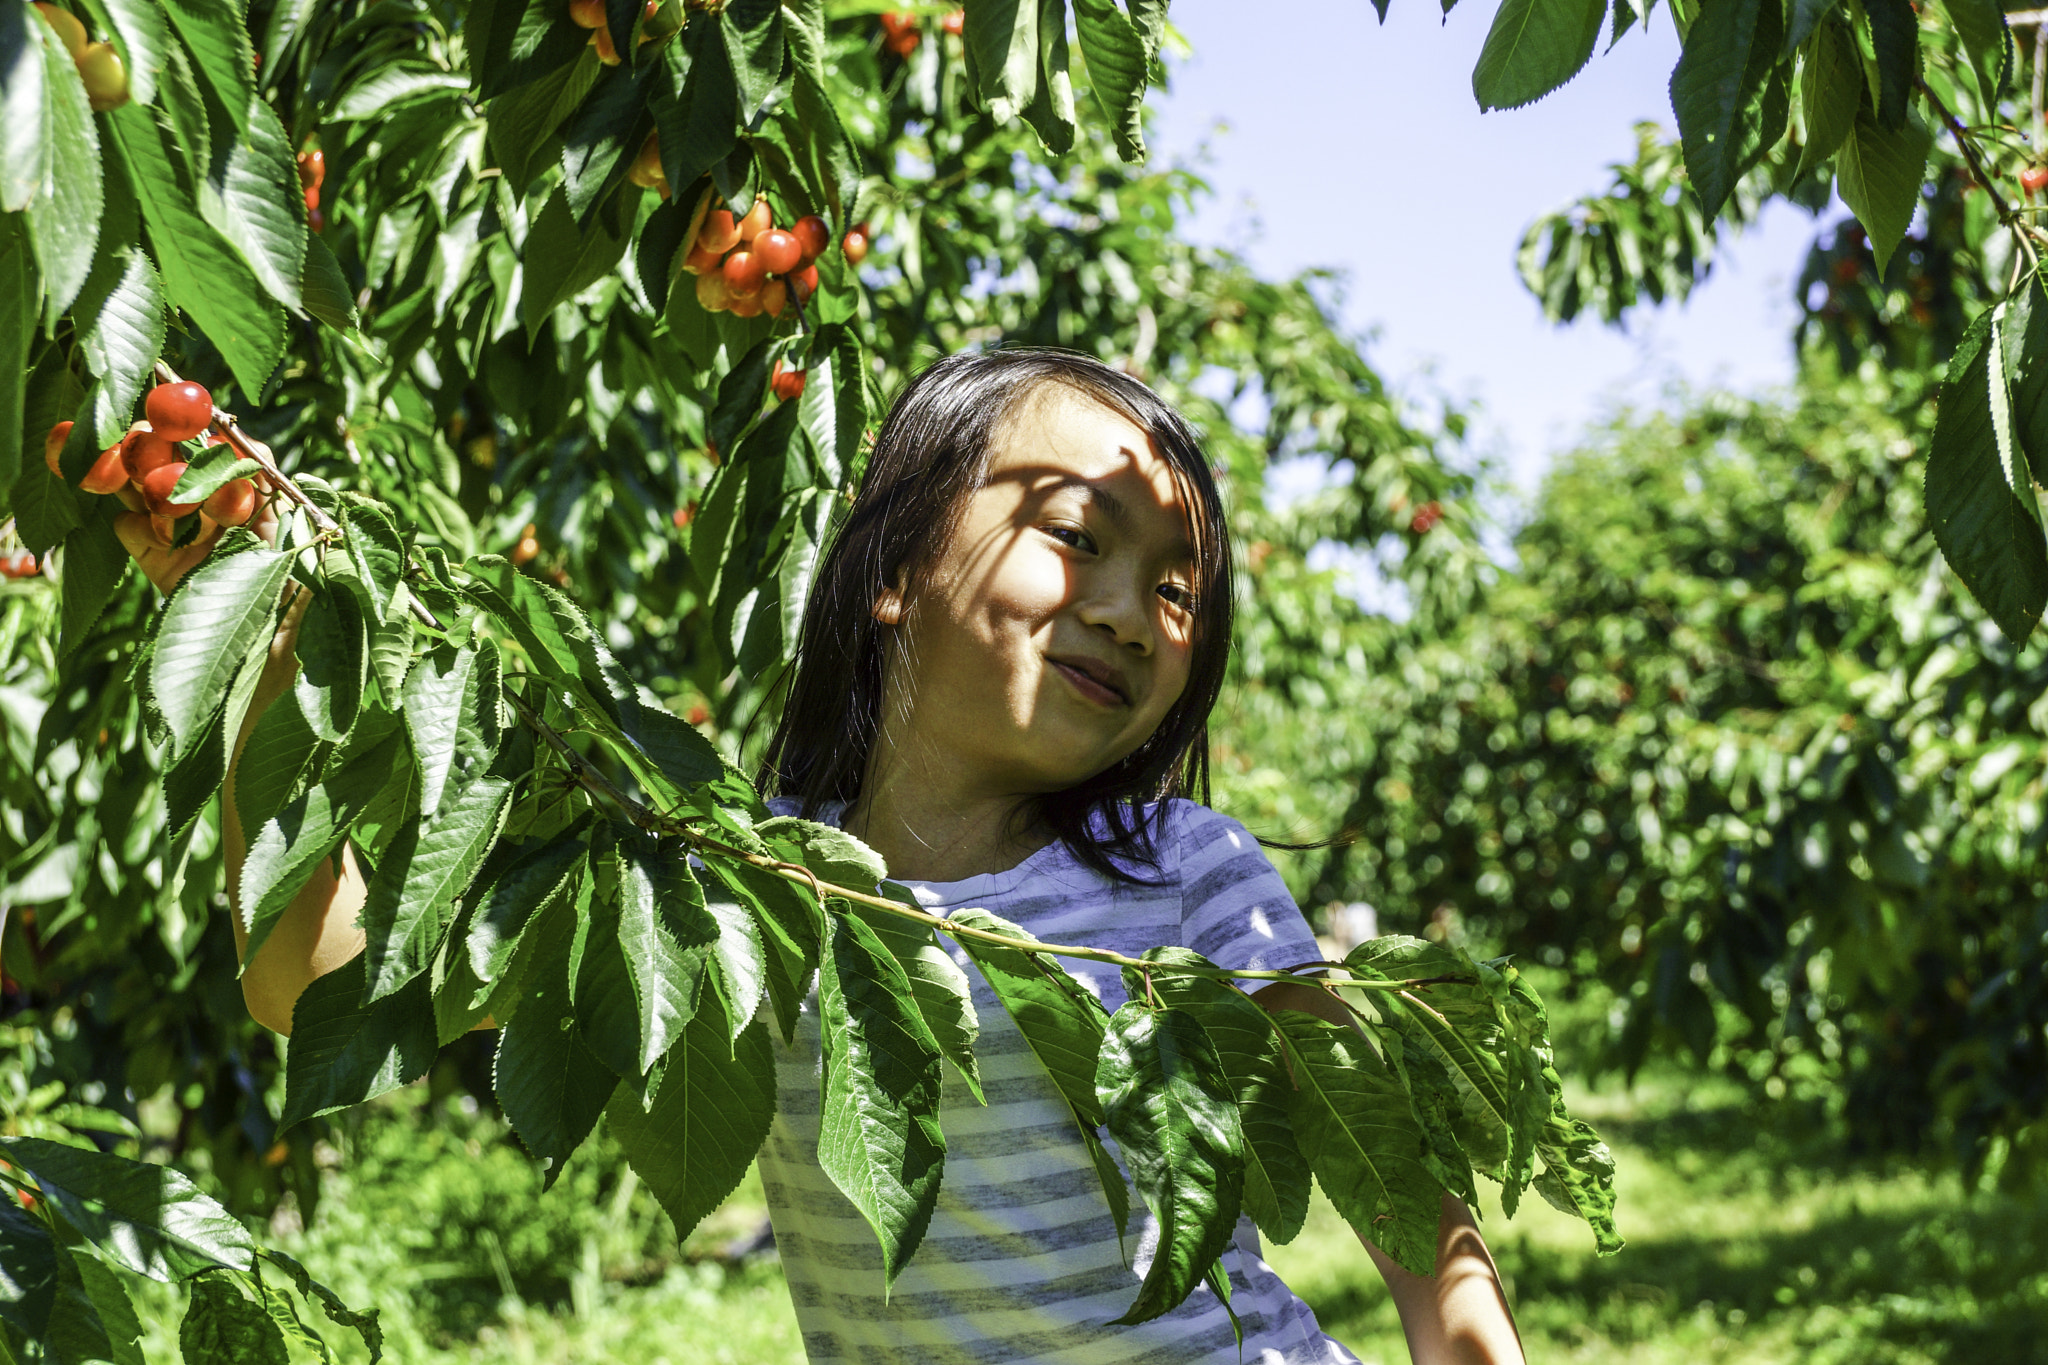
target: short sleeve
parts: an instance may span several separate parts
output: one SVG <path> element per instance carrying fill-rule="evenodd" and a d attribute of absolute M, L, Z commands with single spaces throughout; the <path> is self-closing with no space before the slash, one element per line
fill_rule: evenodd
<path fill-rule="evenodd" d="M 1229 969 L 1274 970 L 1321 959 L 1324 954 L 1282 879 L 1252 835 L 1239 822 L 1193 802 L 1175 802 L 1179 880 L 1182 894 L 1182 945 Z"/>

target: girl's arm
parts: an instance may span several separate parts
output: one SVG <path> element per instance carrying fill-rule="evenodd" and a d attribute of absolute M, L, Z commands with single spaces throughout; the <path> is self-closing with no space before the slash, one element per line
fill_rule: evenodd
<path fill-rule="evenodd" d="M 1385 1280 L 1395 1302 L 1415 1365 L 1522 1365 L 1526 1358 L 1494 1263 L 1467 1205 L 1448 1193 L 1443 1196 L 1434 1277 L 1422 1277 L 1402 1268 L 1366 1239 L 1360 1239 Z M 1251 993 L 1255 1002 L 1268 1010 L 1297 1009 L 1332 1022 L 1356 1027 L 1342 1006 L 1319 988 L 1277 981 Z"/>
<path fill-rule="evenodd" d="M 283 913 L 254 960 L 248 962 L 240 983 L 252 1018 L 279 1034 L 290 1034 L 295 1001 L 312 980 L 341 965 L 363 949 L 366 939 L 356 920 L 364 900 L 365 881 L 346 842 L 336 863 L 323 863 Z M 247 846 L 235 803 L 235 769 L 244 746 L 266 708 L 291 687 L 297 671 L 295 644 L 307 597 L 294 586 L 288 590 L 298 595 L 279 627 L 237 742 L 221 799 L 226 878 L 238 957 L 246 953 L 247 936 L 239 903 L 239 885 Z M 211 551 L 215 537 L 211 534 L 180 550 L 165 549 L 155 539 L 147 514 L 132 512 L 116 519 L 116 533 L 149 579 L 166 595 Z M 253 529 L 271 539 L 275 520 L 267 517 Z"/>

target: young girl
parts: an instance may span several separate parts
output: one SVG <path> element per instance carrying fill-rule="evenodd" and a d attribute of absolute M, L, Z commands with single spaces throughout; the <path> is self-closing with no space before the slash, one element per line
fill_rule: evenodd
<path fill-rule="evenodd" d="M 1278 969 L 1322 956 L 1281 880 L 1242 826 L 1185 798 L 1207 790 L 1206 723 L 1225 676 L 1232 612 L 1227 527 L 1211 475 L 1189 425 L 1141 383 L 1088 358 L 1051 351 L 1009 350 L 951 357 L 924 371 L 900 396 L 881 430 L 853 511 L 818 568 L 787 703 L 761 773 L 777 811 L 835 823 L 867 842 L 927 908 L 979 906 L 1049 940 L 1136 953 L 1182 944 L 1229 968 Z M 1241 1353 L 1224 1306 L 1205 1285 L 1169 1314 L 1136 1326 L 1111 1325 L 1132 1303 L 1158 1232 L 1139 1204 L 1123 1242 L 1064 1102 L 987 985 L 955 949 L 973 984 L 986 1108 L 949 1071 L 941 1121 L 949 1149 L 935 1214 L 912 1261 L 886 1290 L 874 1233 L 819 1166 L 820 1049 L 814 1016 L 778 1055 L 778 1111 L 759 1160 L 805 1350 L 815 1365 L 977 1362 L 1356 1364 L 1269 1268 L 1248 1218 L 1223 1258 L 1244 1337 Z M 1466 1207 L 1445 1197 L 1435 1278 L 1416 1277 L 1365 1245 L 1392 1290 L 1414 1358 L 1421 1362 L 1522 1360 L 1497 1273 Z M 278 1029 L 305 983 L 360 949 L 361 878 L 346 861 L 341 876 L 308 888 L 243 977 L 253 1014 Z M 1282 982 L 1255 991 L 1256 1002 L 1347 1022 L 1322 991 Z M 1061 962 L 1113 1011 L 1125 1000 L 1118 973 L 1095 962 Z M 134 547 L 160 583 L 183 570 L 137 531 Z"/>

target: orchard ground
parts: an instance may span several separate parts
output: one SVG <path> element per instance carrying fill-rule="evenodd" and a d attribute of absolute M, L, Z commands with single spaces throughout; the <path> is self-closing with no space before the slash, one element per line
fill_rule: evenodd
<path fill-rule="evenodd" d="M 1573 1106 L 1597 1123 L 1616 1151 L 1626 1251 L 1605 1260 L 1594 1255 L 1583 1225 L 1531 1199 L 1512 1222 L 1489 1202 L 1484 1225 L 1510 1285 L 1531 1360 L 1606 1365 L 1748 1362 L 1879 1365 L 2048 1363 L 2048 1196 L 1961 1192 L 1953 1179 L 1857 1162 L 1819 1113 L 1793 1100 L 1758 1106 L 1721 1081 L 1668 1066 L 1625 1085 L 1573 1083 Z M 645 1365 L 801 1365 L 803 1354 L 779 1268 L 770 1256 L 726 1267 L 718 1249 L 754 1229 L 766 1206 L 753 1175 L 676 1256 L 668 1221 L 603 1141 L 580 1152 L 548 1195 L 500 1122 L 414 1087 L 365 1108 L 344 1141 L 310 1232 L 278 1218 L 275 1241 L 353 1302 L 381 1306 L 389 1359 L 438 1365 L 635 1361 Z M 1363 1361 L 1394 1365 L 1407 1359 L 1391 1304 L 1350 1232 L 1320 1195 L 1306 1231 L 1269 1258 Z M 173 1359 L 182 1297 L 150 1284 L 138 1299 L 151 1358 Z M 363 1358 L 352 1333 L 325 1331 L 341 1360 Z"/>

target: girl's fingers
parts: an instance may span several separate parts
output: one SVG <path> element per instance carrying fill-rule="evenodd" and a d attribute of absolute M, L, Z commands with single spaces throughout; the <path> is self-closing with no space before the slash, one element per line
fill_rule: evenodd
<path fill-rule="evenodd" d="M 121 485 L 115 492 L 116 497 L 131 511 L 146 511 L 146 501 L 140 490 L 129 483 Z"/>
<path fill-rule="evenodd" d="M 169 548 L 167 533 L 169 522 L 145 512 L 126 512 L 115 519 L 115 530 L 118 538 L 144 573 L 161 592 L 168 595 L 191 569 L 206 558 L 219 534 L 219 527 L 213 527 L 189 545 L 176 549 Z"/>

